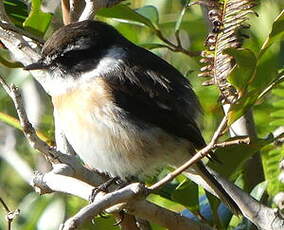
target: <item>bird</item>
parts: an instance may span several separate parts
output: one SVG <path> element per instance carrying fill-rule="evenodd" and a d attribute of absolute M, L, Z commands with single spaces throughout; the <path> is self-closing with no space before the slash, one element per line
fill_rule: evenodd
<path fill-rule="evenodd" d="M 112 177 L 117 177 L 124 181 L 130 181 L 134 178 L 139 181 L 143 181 L 156 174 L 163 168 L 167 166 L 178 167 L 206 145 L 199 128 L 197 120 L 201 115 L 200 103 L 189 82 L 178 70 L 161 58 L 149 51 L 136 45 L 123 36 L 112 26 L 103 22 L 94 20 L 85 20 L 63 26 L 53 33 L 43 46 L 40 59 L 36 62 L 26 66 L 25 70 L 29 71 L 38 70 L 47 71 L 48 75 L 42 80 L 44 89 L 51 97 L 54 108 L 54 122 L 59 123 L 68 142 L 84 163 L 90 168 L 106 174 Z M 203 162 L 199 161 L 194 166 L 187 170 L 186 175 L 190 178 L 200 178 L 208 189 L 216 195 L 235 213 L 239 213 L 239 208 L 237 204 Z"/>

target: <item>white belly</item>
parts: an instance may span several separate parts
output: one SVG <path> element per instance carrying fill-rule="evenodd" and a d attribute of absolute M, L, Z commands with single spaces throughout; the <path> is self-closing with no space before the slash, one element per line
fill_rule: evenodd
<path fill-rule="evenodd" d="M 98 116 L 93 115 L 88 117 L 86 113 L 84 118 L 87 124 L 81 123 L 77 113 L 73 113 L 68 116 L 68 119 L 61 119 L 61 124 L 69 142 L 81 159 L 90 167 L 99 171 L 108 173 L 112 176 L 118 176 L 121 178 L 125 178 L 133 176 L 141 178 L 155 174 L 158 170 L 167 165 L 177 165 L 188 159 L 190 146 L 189 142 L 169 136 L 159 128 L 154 128 L 142 129 L 132 124 L 125 122 L 120 122 L 107 116 L 104 112 Z M 60 113 L 56 115 L 60 117 Z"/>
<path fill-rule="evenodd" d="M 133 176 L 141 178 L 155 174 L 158 169 L 167 165 L 178 165 L 189 157 L 188 151 L 192 148 L 190 142 L 170 136 L 159 128 L 138 126 L 133 123 L 127 122 L 126 114 L 122 110 L 112 103 L 111 96 L 108 92 L 108 90 L 102 79 L 96 78 L 92 84 L 86 84 L 63 95 L 52 98 L 54 106 L 54 115 L 65 133 L 67 139 L 75 151 L 85 163 L 90 167 L 114 176 L 125 178 Z"/>

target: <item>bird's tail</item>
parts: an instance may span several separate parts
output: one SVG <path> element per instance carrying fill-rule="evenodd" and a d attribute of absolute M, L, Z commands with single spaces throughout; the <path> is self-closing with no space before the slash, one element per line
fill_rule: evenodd
<path fill-rule="evenodd" d="M 219 179 L 220 176 L 216 173 L 206 168 L 206 166 L 201 162 L 197 162 L 195 168 L 194 166 L 194 170 L 190 169 L 187 170 L 184 174 L 191 180 L 199 185 L 200 185 L 209 192 L 216 196 L 236 215 L 242 214 L 241 213 L 241 211 L 235 200 L 231 197 L 226 189 L 225 185 L 223 184 L 221 179 Z"/>

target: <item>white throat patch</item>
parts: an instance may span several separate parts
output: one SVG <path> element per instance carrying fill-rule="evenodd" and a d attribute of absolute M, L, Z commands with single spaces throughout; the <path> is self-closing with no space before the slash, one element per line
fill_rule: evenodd
<path fill-rule="evenodd" d="M 49 95 L 53 96 L 57 96 L 65 93 L 69 90 L 76 87 L 81 83 L 85 83 L 94 79 L 94 78 L 102 76 L 112 70 L 119 67 L 122 62 L 123 64 L 123 59 L 126 55 L 126 51 L 122 48 L 118 47 L 111 47 L 107 52 L 101 59 L 95 68 L 87 72 L 77 73 L 81 76 L 75 77 L 71 75 L 69 76 L 62 76 L 67 74 L 58 69 L 54 70 L 51 75 L 43 79 L 41 79 L 41 83 L 44 88 Z"/>

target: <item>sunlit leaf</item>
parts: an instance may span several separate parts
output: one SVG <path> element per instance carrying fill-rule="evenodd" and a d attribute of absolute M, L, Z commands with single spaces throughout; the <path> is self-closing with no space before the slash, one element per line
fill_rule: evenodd
<path fill-rule="evenodd" d="M 139 14 L 145 17 L 146 18 L 148 18 L 156 27 L 159 23 L 159 14 L 156 7 L 148 5 L 149 6 L 145 6 L 137 9 L 135 11 Z"/>
<path fill-rule="evenodd" d="M 25 28 L 38 35 L 43 36 L 47 29 L 50 23 L 52 16 L 51 14 L 41 11 L 41 0 L 32 0 L 32 3 L 31 10 L 28 17 L 23 24 Z"/>
<path fill-rule="evenodd" d="M 277 78 L 278 74 L 277 75 L 278 61 L 277 63 L 279 53 L 273 50 L 270 52 L 266 52 L 261 58 L 257 60 L 256 68 L 251 70 L 247 70 L 248 73 L 254 71 L 252 78 L 248 80 L 246 91 L 244 91 L 240 98 L 236 103 L 231 105 L 230 110 L 228 113 L 228 123 L 231 124 L 240 117 L 244 114 L 254 105 L 257 100 L 259 95 Z M 238 76 L 234 77 L 237 78 Z"/>
<path fill-rule="evenodd" d="M 284 118 L 282 119 L 278 119 L 273 121 L 268 124 L 271 126 L 275 126 L 276 127 L 283 126 L 284 124 Z"/>
<path fill-rule="evenodd" d="M 0 121 L 1 121 L 17 129 L 22 130 L 22 128 L 20 124 L 19 120 L 9 115 L 2 112 L 0 112 Z M 38 131 L 37 130 L 37 135 L 38 135 L 40 139 L 48 143 L 49 143 L 53 142 L 42 133 Z"/>
<path fill-rule="evenodd" d="M 245 93 L 244 91 L 246 90 L 251 80 L 253 80 L 255 74 L 256 64 L 256 59 L 255 55 L 251 50 L 242 48 L 240 49 L 236 49 L 230 48 L 225 50 L 225 54 L 226 53 L 234 57 L 236 62 L 236 66 L 233 70 L 228 76 L 228 80 L 233 86 L 237 88 L 241 96 Z"/>
<path fill-rule="evenodd" d="M 269 182 L 265 181 L 260 183 L 254 187 L 250 194 L 251 194 L 251 196 L 257 200 L 261 200 L 262 197 L 265 192 L 268 185 L 268 183 Z"/>
<path fill-rule="evenodd" d="M 273 117 L 277 117 L 275 118 L 279 117 L 282 118 L 280 117 L 284 118 L 284 109 L 279 109 L 281 110 L 278 110 L 274 112 L 273 112 L 270 114 L 272 118 Z"/>
<path fill-rule="evenodd" d="M 263 166 L 265 178 L 268 183 L 267 191 L 270 196 L 273 196 L 280 191 L 284 191 L 284 184 L 279 181 L 278 178 L 280 171 L 279 165 L 281 160 L 283 160 L 284 156 L 284 151 L 283 147 L 281 148 L 276 148 L 276 150 L 274 146 L 268 146 L 261 151 L 261 155 Z"/>
<path fill-rule="evenodd" d="M 161 48 L 165 48 L 165 45 L 157 43 L 143 43 L 139 45 L 147 49 L 152 49 Z"/>
<path fill-rule="evenodd" d="M 125 5 L 117 5 L 109 9 L 102 9 L 97 12 L 97 15 L 109 18 L 119 19 L 127 23 L 139 23 L 139 24 L 147 26 L 153 29 L 155 28 L 155 26 L 151 21 L 150 19 L 142 15 Z"/>
<path fill-rule="evenodd" d="M 186 0 L 184 4 L 184 6 L 180 13 L 176 22 L 175 28 L 175 32 L 179 31 L 180 29 L 181 24 L 184 16 L 188 7 L 188 5 L 190 1 L 191 0 Z"/>
<path fill-rule="evenodd" d="M 265 41 L 261 49 L 259 56 L 260 57 L 266 52 L 267 48 L 273 44 L 274 42 L 278 42 L 284 38 L 284 10 L 282 10 L 282 12 L 278 15 L 274 21 L 272 28 L 272 30 L 268 37 Z"/>

